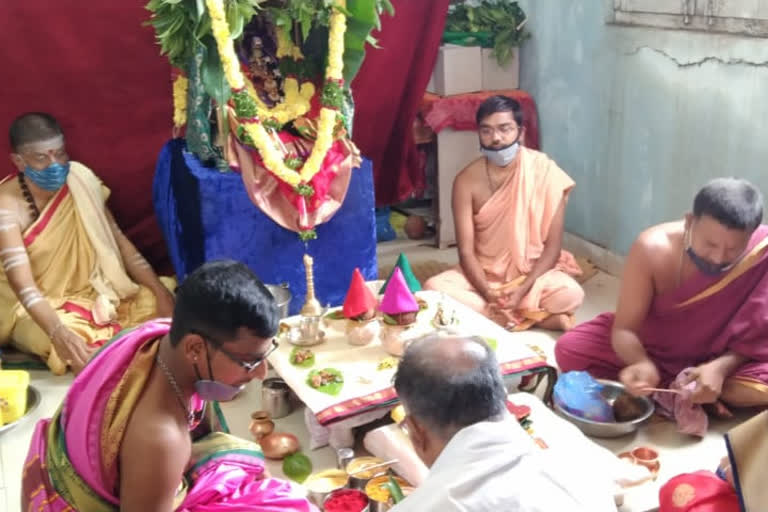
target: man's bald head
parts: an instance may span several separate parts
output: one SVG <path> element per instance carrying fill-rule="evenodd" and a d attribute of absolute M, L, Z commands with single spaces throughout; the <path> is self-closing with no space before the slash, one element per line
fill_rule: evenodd
<path fill-rule="evenodd" d="M 506 395 L 502 378 L 494 353 L 481 338 L 441 338 L 436 336 L 415 341 L 408 347 L 398 368 L 394 384 L 398 394 L 409 414 L 417 418 L 434 430 L 448 436 L 465 427 L 479 422 L 498 419 L 504 412 Z"/>

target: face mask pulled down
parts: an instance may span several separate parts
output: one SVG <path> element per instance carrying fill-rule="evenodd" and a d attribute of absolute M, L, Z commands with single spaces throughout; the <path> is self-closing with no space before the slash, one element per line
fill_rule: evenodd
<path fill-rule="evenodd" d="M 717 276 L 730 269 L 734 265 L 731 263 L 723 263 L 719 264 L 713 263 L 701 257 L 689 246 L 686 250 L 688 256 L 700 272 L 708 276 Z"/>
<path fill-rule="evenodd" d="M 520 146 L 519 139 L 507 146 L 502 148 L 496 149 L 491 148 L 481 145 L 481 153 L 494 165 L 501 167 L 505 167 L 511 163 L 518 154 Z"/>
<path fill-rule="evenodd" d="M 195 383 L 195 389 L 199 397 L 203 400 L 207 401 L 226 402 L 232 400 L 246 386 L 233 386 L 225 384 L 215 380 L 202 379 L 196 364 L 194 368 L 198 380 Z M 209 373 L 212 379 L 214 379 L 210 362 L 210 358 L 206 351 L 206 357 Z"/>

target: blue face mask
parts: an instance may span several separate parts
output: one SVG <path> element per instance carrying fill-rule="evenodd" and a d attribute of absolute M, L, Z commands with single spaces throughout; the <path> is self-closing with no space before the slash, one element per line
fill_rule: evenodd
<path fill-rule="evenodd" d="M 696 254 L 690 245 L 686 250 L 688 256 L 701 273 L 710 276 L 717 276 L 728 270 L 733 264 L 731 263 L 726 263 L 716 264 L 709 261 Z"/>
<path fill-rule="evenodd" d="M 198 379 L 195 383 L 195 388 L 198 395 L 201 399 L 207 401 L 226 402 L 232 400 L 246 386 L 232 386 L 214 380 L 202 379 L 196 364 L 195 365 L 195 372 Z M 208 353 L 206 350 L 206 357 L 210 376 L 213 379 L 212 370 Z"/>
<path fill-rule="evenodd" d="M 518 153 L 520 145 L 518 136 L 518 140 L 517 140 L 508 146 L 498 149 L 489 148 L 481 145 L 481 153 L 493 164 L 499 167 L 505 167 L 511 163 L 514 160 Z"/>
<path fill-rule="evenodd" d="M 70 163 L 61 164 L 56 161 L 44 169 L 39 171 L 34 169 L 27 165 L 24 171 L 25 177 L 31 181 L 37 186 L 44 190 L 52 192 L 59 190 L 66 182 L 70 169 Z"/>

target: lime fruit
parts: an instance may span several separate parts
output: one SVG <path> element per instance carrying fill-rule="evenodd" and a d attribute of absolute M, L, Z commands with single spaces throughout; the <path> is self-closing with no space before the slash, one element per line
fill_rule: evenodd
<path fill-rule="evenodd" d="M 284 458 L 282 468 L 285 476 L 299 483 L 303 483 L 312 472 L 312 464 L 308 456 L 300 452 L 288 456 Z"/>

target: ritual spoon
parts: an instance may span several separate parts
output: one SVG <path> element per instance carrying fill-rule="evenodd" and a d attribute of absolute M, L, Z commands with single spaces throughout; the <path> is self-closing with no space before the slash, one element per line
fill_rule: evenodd
<path fill-rule="evenodd" d="M 650 388 L 644 388 L 643 391 L 661 392 L 664 393 L 682 394 L 683 393 L 679 390 L 669 389 L 653 388 L 649 387 Z"/>

